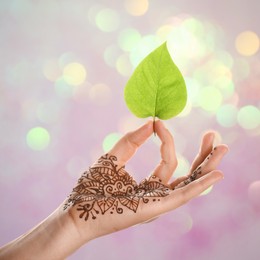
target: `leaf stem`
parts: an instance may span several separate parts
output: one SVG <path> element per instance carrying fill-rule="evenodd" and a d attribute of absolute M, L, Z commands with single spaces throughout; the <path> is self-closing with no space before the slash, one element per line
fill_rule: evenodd
<path fill-rule="evenodd" d="M 155 117 L 153 117 L 153 132 L 155 137 L 156 137 L 155 124 Z"/>

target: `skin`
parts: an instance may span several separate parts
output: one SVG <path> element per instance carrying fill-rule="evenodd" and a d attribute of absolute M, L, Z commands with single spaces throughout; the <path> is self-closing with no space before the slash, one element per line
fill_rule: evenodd
<path fill-rule="evenodd" d="M 166 196 L 157 198 L 155 203 L 143 203 L 141 199 L 138 208 L 135 212 L 125 207 L 123 214 L 106 214 L 100 215 L 95 219 L 90 218 L 86 221 L 79 217 L 80 213 L 75 206 L 71 205 L 64 210 L 65 201 L 48 217 L 37 226 L 28 232 L 0 249 L 0 259 L 63 259 L 65 258 L 87 242 L 100 236 L 106 235 L 138 224 L 148 222 L 186 203 L 200 194 L 212 185 L 223 179 L 223 173 L 216 169 L 224 155 L 228 152 L 228 146 L 221 144 L 213 149 L 214 136 L 214 132 L 208 132 L 203 136 L 198 154 L 193 162 L 190 170 L 187 175 L 177 178 L 173 182 L 169 182 L 177 166 L 177 160 L 174 145 L 174 140 L 171 134 L 161 121 L 157 120 L 154 125 L 151 120 L 137 130 L 128 133 L 118 141 L 118 143 L 109 151 L 109 155 L 116 156 L 118 167 L 124 167 L 142 144 L 152 135 L 154 130 L 161 141 L 161 160 L 152 174 L 160 179 L 162 184 L 170 189 Z M 199 174 L 193 174 L 196 169 Z M 196 179 L 192 178 L 196 175 Z"/>

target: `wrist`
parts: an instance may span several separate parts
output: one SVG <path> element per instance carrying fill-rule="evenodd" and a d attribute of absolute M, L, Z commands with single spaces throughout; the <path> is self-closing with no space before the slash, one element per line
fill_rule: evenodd
<path fill-rule="evenodd" d="M 84 233 L 80 231 L 77 224 L 74 219 L 73 215 L 72 215 L 70 210 L 63 210 L 63 204 L 61 204 L 44 222 L 43 228 L 45 233 L 46 239 L 50 241 L 46 250 L 49 251 L 51 246 L 53 254 L 57 254 L 57 257 L 53 257 L 51 258 L 45 257 L 45 259 L 64 259 L 70 255 L 80 247 L 86 243 L 91 239 L 90 233 L 84 229 Z"/>
<path fill-rule="evenodd" d="M 86 221 L 82 218 L 79 217 L 79 212 L 76 207 L 75 207 L 71 205 L 69 207 L 64 210 L 64 206 L 60 206 L 59 211 L 60 217 L 66 224 L 70 226 L 70 230 L 77 236 L 77 240 L 80 244 L 79 247 L 84 244 L 100 236 L 101 235 L 97 234 L 97 230 L 99 230 L 99 227 L 95 222 L 91 221 Z"/>
<path fill-rule="evenodd" d="M 3 259 L 47 259 L 63 259 L 71 254 L 81 246 L 88 241 L 85 236 L 84 239 L 79 232 L 71 216 L 69 211 L 63 211 L 62 206 L 61 206 L 56 210 L 42 222 L 27 233 L 21 236 L 15 240 L 4 246 L 0 251 L 0 258 Z"/>

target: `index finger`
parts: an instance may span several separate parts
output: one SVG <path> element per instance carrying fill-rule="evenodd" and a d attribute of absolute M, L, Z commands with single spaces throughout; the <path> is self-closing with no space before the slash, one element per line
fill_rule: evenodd
<path fill-rule="evenodd" d="M 109 154 L 117 157 L 117 164 L 120 166 L 124 166 L 135 153 L 140 146 L 152 135 L 153 131 L 153 125 L 152 121 L 148 121 L 148 122 L 136 130 L 133 131 L 128 133 L 122 137 L 108 153 Z"/>

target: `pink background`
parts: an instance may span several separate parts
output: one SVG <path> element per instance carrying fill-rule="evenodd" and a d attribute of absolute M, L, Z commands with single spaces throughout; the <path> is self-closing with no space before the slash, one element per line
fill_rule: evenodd
<path fill-rule="evenodd" d="M 124 102 L 123 93 L 124 87 L 138 61 L 163 41 L 158 32 L 165 28 L 174 32 L 171 44 L 176 56 L 175 61 L 182 71 L 186 80 L 191 110 L 185 115 L 165 122 L 174 135 L 180 163 L 176 175 L 184 174 L 197 152 L 202 133 L 209 129 L 217 130 L 220 141 L 228 144 L 231 150 L 219 167 L 225 174 L 225 179 L 214 187 L 210 193 L 199 198 L 149 224 L 137 226 L 90 242 L 67 259 L 148 259 L 152 260 L 163 259 L 201 260 L 216 259 L 260 259 L 260 182 L 259 162 L 260 108 L 260 70 L 259 51 L 250 57 L 237 52 L 235 45 L 236 37 L 243 31 L 250 30 L 260 36 L 259 18 L 260 2 L 256 0 L 224 1 L 197 0 L 167 1 L 150 0 L 147 12 L 140 16 L 131 15 L 126 7 L 127 1 L 96 1 L 70 0 L 60 1 L 7 0 L 0 3 L 0 120 L 0 193 L 1 203 L 0 226 L 0 245 L 4 244 L 25 232 L 51 213 L 68 195 L 81 172 L 94 162 L 104 152 L 102 146 L 104 140 L 110 133 L 123 134 L 147 121 L 135 118 L 128 110 Z M 139 181 L 150 173 L 159 161 L 159 138 L 152 137 L 137 153 L 127 167 Z M 34 127 L 42 127 L 48 131 L 50 138 L 49 146 L 39 151 L 33 150 L 26 142 L 28 132 Z M 64 67 L 73 62 L 81 64 L 87 72 L 86 80 L 75 87 L 62 79 Z M 128 51 L 120 42 L 127 28 L 137 31 L 138 38 Z M 216 101 L 217 96 L 206 95 L 204 89 L 213 85 L 220 102 L 209 112 L 207 100 Z M 244 106 L 255 106 L 254 114 L 248 113 L 239 121 Z M 109 8 L 111 16 L 103 18 L 100 26 L 98 18 L 105 8 Z M 219 78 L 228 80 L 229 84 L 226 88 L 215 82 Z M 229 116 L 224 108 L 230 104 L 235 112 Z M 256 125 L 248 130 L 245 124 L 247 118 Z"/>

